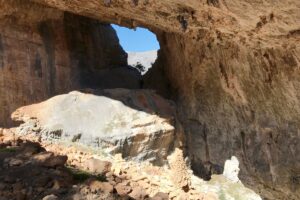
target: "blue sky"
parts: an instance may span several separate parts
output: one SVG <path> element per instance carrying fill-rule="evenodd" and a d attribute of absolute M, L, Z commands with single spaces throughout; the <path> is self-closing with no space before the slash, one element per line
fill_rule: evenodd
<path fill-rule="evenodd" d="M 116 25 L 112 25 L 113 27 L 116 31 L 120 41 L 121 46 L 122 46 L 125 51 L 136 52 L 148 51 L 153 50 L 158 50 L 159 48 L 159 44 L 156 38 L 155 34 L 146 29 L 142 28 L 137 28 L 136 31 L 132 29 L 130 29 Z"/>

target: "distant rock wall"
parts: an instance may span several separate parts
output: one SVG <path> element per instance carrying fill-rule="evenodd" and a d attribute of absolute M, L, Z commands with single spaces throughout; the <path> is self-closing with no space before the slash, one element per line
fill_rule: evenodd
<path fill-rule="evenodd" d="M 27 6 L 20 1 L 15 4 L 9 2 L 15 1 L 8 1 L 2 4 L 6 9 L 1 10 L 0 23 L 0 126 L 11 126 L 10 115 L 16 108 L 44 100 L 56 94 L 70 91 L 77 88 L 92 87 L 100 83 L 91 81 L 91 74 L 96 80 L 95 70 L 99 75 L 99 69 L 107 69 L 127 65 L 127 55 L 120 46 L 115 32 L 110 25 L 102 24 L 96 20 L 74 15 L 49 8 L 41 7 L 34 4 Z"/>
<path fill-rule="evenodd" d="M 135 67 L 139 64 L 143 66 L 145 68 L 141 70 L 141 73 L 144 75 L 152 66 L 155 62 L 157 58 L 157 50 L 151 50 L 153 51 L 137 52 L 127 52 L 128 56 L 128 64 L 131 66 Z"/>

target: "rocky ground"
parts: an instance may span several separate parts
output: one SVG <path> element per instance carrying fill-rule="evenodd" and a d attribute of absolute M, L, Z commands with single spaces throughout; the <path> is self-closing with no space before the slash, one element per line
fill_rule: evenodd
<path fill-rule="evenodd" d="M 242 200 L 262 200 L 258 195 L 243 186 L 238 177 L 239 163 L 235 156 L 224 168 L 224 175 L 213 175 L 211 181 L 205 181 L 195 176 L 190 168 L 189 159 L 184 156 L 179 140 L 180 136 L 179 126 L 176 122 L 176 115 L 173 111 L 173 104 L 167 100 L 162 98 L 151 91 L 143 90 L 134 91 L 118 89 L 116 90 L 94 91 L 95 94 L 75 92 L 54 97 L 44 102 L 20 108 L 13 114 L 13 118 L 25 122 L 18 127 L 7 129 L 0 129 L 0 200 L 27 200 L 41 199 L 45 200 L 62 199 L 72 199 L 76 200 L 85 199 L 132 199 L 141 200 L 148 199 L 163 200 L 167 199 L 182 200 L 215 200 L 219 199 Z M 112 125 L 108 130 L 107 124 Z"/>
<path fill-rule="evenodd" d="M 119 155 L 115 156 L 112 160 L 108 161 L 91 152 L 79 150 L 81 148 L 69 147 L 67 148 L 57 144 L 45 143 L 41 144 L 38 142 L 39 138 L 29 135 L 22 137 L 16 135 L 13 129 L 1 129 L 0 147 L 0 192 L 1 200 L 15 199 L 19 200 L 30 199 L 41 199 L 46 200 L 61 199 L 154 199 L 158 200 L 168 199 L 218 199 L 213 193 L 206 194 L 198 193 L 193 188 L 188 188 L 189 180 L 181 170 L 185 168 L 176 161 L 180 152 L 173 159 L 173 164 L 171 168 L 178 171 L 180 176 L 173 176 L 168 170 L 158 167 L 153 166 L 148 163 L 140 164 L 124 161 Z M 178 188 L 171 182 L 169 178 L 173 178 L 177 184 Z"/>
<path fill-rule="evenodd" d="M 250 190 L 246 189 L 241 183 L 233 183 L 221 176 L 217 176 L 210 182 L 206 182 L 192 175 L 192 173 L 187 167 L 182 155 L 182 151 L 178 149 L 168 158 L 170 166 L 158 167 L 146 162 L 139 163 L 123 160 L 119 154 L 112 157 L 106 157 L 81 146 L 66 146 L 62 144 L 55 143 L 40 142 L 40 138 L 33 134 L 29 134 L 25 136 L 19 136 L 15 129 L 0 129 L 0 200 L 10 200 L 41 199 L 45 200 L 66 199 L 80 200 L 81 199 L 108 199 L 165 200 L 169 199 L 192 200 L 240 199 L 259 200 L 259 196 Z"/>

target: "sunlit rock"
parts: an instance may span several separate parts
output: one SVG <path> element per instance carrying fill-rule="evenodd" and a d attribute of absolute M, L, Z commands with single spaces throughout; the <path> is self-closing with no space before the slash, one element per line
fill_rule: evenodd
<path fill-rule="evenodd" d="M 240 181 L 238 175 L 240 170 L 239 167 L 239 163 L 238 159 L 234 156 L 232 156 L 230 160 L 226 160 L 224 167 L 223 175 L 228 179 L 232 181 L 232 182 L 236 182 L 236 183 Z"/>
<path fill-rule="evenodd" d="M 83 144 L 107 153 L 112 154 L 121 153 L 124 158 L 132 158 L 138 160 L 147 160 L 158 163 L 162 163 L 168 154 L 174 142 L 175 132 L 174 126 L 175 120 L 175 113 L 173 104 L 152 92 L 148 90 L 136 90 L 116 89 L 114 90 L 103 90 L 93 91 L 94 94 L 77 92 L 56 96 L 42 103 L 26 106 L 19 109 L 13 114 L 13 119 L 26 122 L 19 128 L 21 133 L 26 134 L 34 132 L 40 135 L 43 140 L 47 140 L 63 142 L 70 144 Z"/>

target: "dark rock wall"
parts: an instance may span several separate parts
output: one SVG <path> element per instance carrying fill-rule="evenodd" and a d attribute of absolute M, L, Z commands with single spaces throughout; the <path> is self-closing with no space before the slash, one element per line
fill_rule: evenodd
<path fill-rule="evenodd" d="M 44 100 L 54 95 L 67 92 L 71 90 L 88 87 L 98 87 L 101 82 L 90 81 L 91 78 L 100 79 L 104 77 L 94 76 L 102 70 L 106 70 L 127 65 L 127 55 L 120 46 L 115 32 L 111 26 L 106 24 L 102 24 L 96 20 L 91 19 L 66 13 L 59 13 L 58 17 L 42 19 L 42 21 L 31 21 L 29 20 L 25 23 L 10 16 L 0 19 L 0 106 L 1 110 L 0 115 L 0 126 L 11 126 L 10 115 L 16 108 Z M 30 13 L 33 15 L 39 13 Z"/>

